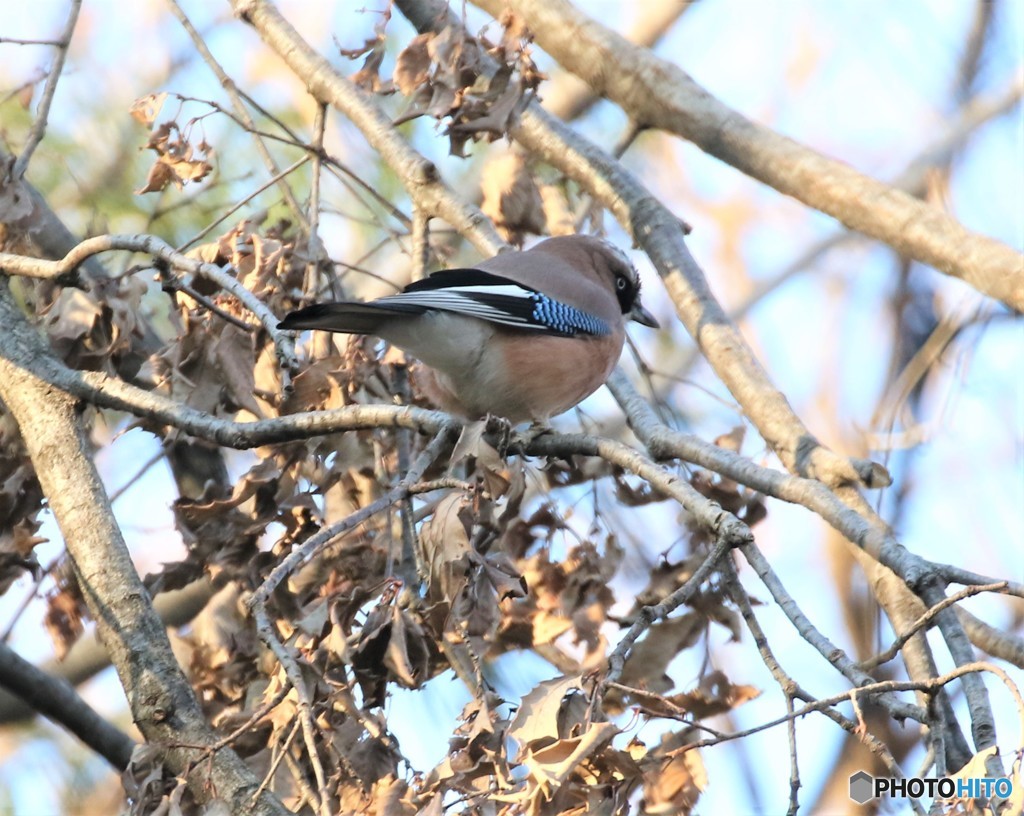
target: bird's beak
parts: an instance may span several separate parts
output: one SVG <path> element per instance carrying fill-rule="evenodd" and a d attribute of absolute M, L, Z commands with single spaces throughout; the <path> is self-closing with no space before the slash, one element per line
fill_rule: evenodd
<path fill-rule="evenodd" d="M 628 314 L 629 319 L 649 327 L 657 329 L 660 328 L 660 325 L 653 315 L 637 300 Z"/>

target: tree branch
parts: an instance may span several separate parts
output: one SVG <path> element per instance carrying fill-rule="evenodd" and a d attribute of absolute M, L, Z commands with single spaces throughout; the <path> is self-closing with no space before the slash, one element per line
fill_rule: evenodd
<path fill-rule="evenodd" d="M 187 680 L 174 659 L 165 630 L 149 603 L 148 595 L 137 574 L 95 468 L 76 401 L 29 371 L 36 361 L 53 357 L 35 330 L 27 323 L 12 299 L 5 280 L 0 281 L 0 390 L 0 396 L 17 423 L 41 484 L 63 534 L 87 604 L 127 694 L 134 721 L 150 743 L 180 741 L 207 746 L 217 741 Z M 284 814 L 281 804 L 267 793 L 252 801 L 259 782 L 233 751 L 223 750 L 212 757 L 202 773 L 193 771 L 188 780 L 198 801 L 205 802 L 215 795 L 229 802 L 234 813 Z M 167 748 L 165 762 L 176 773 L 186 772 L 199 754 L 195 749 L 180 746 Z"/>
<path fill-rule="evenodd" d="M 56 48 L 56 56 L 48 74 L 41 99 L 37 109 L 37 113 L 24 147 L 11 169 L 10 178 L 17 182 L 24 176 L 32 155 L 44 137 L 51 106 L 77 21 L 81 5 L 81 0 L 72 0 L 65 28 L 58 42 L 54 44 Z"/>
<path fill-rule="evenodd" d="M 18 697 L 34 710 L 56 723 L 61 725 L 105 759 L 119 772 L 127 767 L 136 744 L 134 740 L 104 719 L 80 697 L 71 684 L 61 678 L 52 676 L 34 666 L 4 644 L 0 642 L 0 684 Z"/>
<path fill-rule="evenodd" d="M 836 218 L 847 227 L 887 243 L 897 251 L 959 279 L 1017 311 L 1024 311 L 1024 265 L 1021 254 L 1000 241 L 972 232 L 941 211 L 750 120 L 720 102 L 679 67 L 657 57 L 583 15 L 566 0 L 475 0 L 476 4 L 496 17 L 509 6 L 527 21 L 539 45 L 564 66 L 620 106 L 637 122 L 682 136 L 706 152 L 783 193 Z"/>
<path fill-rule="evenodd" d="M 76 686 L 86 681 L 110 665 L 110 658 L 93 630 L 77 640 L 63 659 L 50 661 L 37 670 L 60 681 Z M 213 595 L 212 584 L 204 578 L 182 589 L 160 594 L 153 600 L 154 609 L 165 627 L 178 627 L 192 620 L 203 608 Z M 38 712 L 23 700 L 0 689 L 0 726 L 30 719 Z"/>
<path fill-rule="evenodd" d="M 259 321 L 274 343 L 280 365 L 289 372 L 299 368 L 291 333 L 277 329 L 279 319 L 249 290 L 225 270 L 215 265 L 180 253 L 160 238 L 152 235 L 114 235 L 95 236 L 80 242 L 60 260 L 53 261 L 32 258 L 0 252 L 0 269 L 6 273 L 44 279 L 54 279 L 65 285 L 79 285 L 77 270 L 86 259 L 101 253 L 116 250 L 147 253 L 166 262 L 175 268 L 206 278 L 238 299 Z"/>

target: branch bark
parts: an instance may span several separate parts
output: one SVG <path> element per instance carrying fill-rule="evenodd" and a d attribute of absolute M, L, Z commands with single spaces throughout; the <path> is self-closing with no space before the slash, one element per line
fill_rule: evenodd
<path fill-rule="evenodd" d="M 617 104 L 638 123 L 670 132 L 693 142 L 704 151 L 769 186 L 839 220 L 843 225 L 888 244 L 900 253 L 963 280 L 982 293 L 999 300 L 1015 311 L 1024 311 L 1024 256 L 1004 243 L 970 231 L 954 219 L 939 210 L 751 120 L 719 101 L 677 66 L 651 54 L 579 12 L 566 0 L 474 0 L 475 4 L 497 17 L 509 7 L 527 21 L 539 45 L 560 63 Z"/>
<path fill-rule="evenodd" d="M 70 683 L 60 678 L 51 676 L 24 659 L 5 644 L 0 643 L 0 684 L 16 695 L 34 710 L 66 728 L 86 745 L 103 757 L 119 772 L 128 766 L 135 743 L 133 739 L 105 720 L 81 698 Z"/>
<path fill-rule="evenodd" d="M 168 743 L 164 761 L 174 773 L 187 774 L 194 794 L 201 803 L 215 795 L 229 803 L 233 813 L 283 814 L 286 810 L 266 791 L 254 798 L 260 782 L 231 749 L 223 749 L 193 769 L 205 753 L 191 746 L 209 746 L 217 741 L 187 680 L 175 660 L 165 630 L 134 567 L 89 453 L 89 446 L 76 400 L 29 371 L 35 361 L 52 356 L 39 336 L 23 317 L 9 292 L 6 280 L 1 280 L 0 295 L 0 397 L 17 422 L 41 484 L 60 527 L 87 604 L 128 697 L 133 719 L 149 743 Z"/>
<path fill-rule="evenodd" d="M 397 175 L 416 206 L 430 215 L 442 218 L 482 252 L 491 255 L 508 248 L 486 216 L 477 208 L 466 203 L 441 181 L 435 165 L 413 149 L 369 96 L 335 69 L 328 61 L 309 45 L 271 3 L 260 0 L 229 0 L 235 14 L 254 27 L 266 45 L 278 54 L 317 100 L 328 103 L 352 121 L 383 160 Z"/>

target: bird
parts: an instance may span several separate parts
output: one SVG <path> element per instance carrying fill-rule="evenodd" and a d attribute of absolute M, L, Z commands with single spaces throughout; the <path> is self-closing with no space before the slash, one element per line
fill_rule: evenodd
<path fill-rule="evenodd" d="M 413 380 L 431 403 L 468 421 L 501 416 L 514 426 L 528 421 L 538 427 L 580 403 L 604 383 L 617 363 L 624 343 L 626 321 L 659 329 L 658 321 L 641 305 L 639 274 L 621 250 L 603 238 L 585 235 L 551 237 L 522 252 L 506 251 L 468 268 L 445 269 L 408 285 L 399 293 L 366 302 L 347 301 L 315 304 L 289 313 L 277 326 L 283 330 L 318 330 L 380 337 L 420 361 L 424 365 Z"/>

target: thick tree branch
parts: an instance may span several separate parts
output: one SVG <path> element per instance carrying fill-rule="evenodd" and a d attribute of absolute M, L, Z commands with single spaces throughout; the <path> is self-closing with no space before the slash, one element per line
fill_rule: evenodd
<path fill-rule="evenodd" d="M 133 719 L 149 742 L 170 744 L 164 762 L 176 773 L 187 773 L 202 752 L 179 744 L 209 745 L 217 741 L 186 678 L 175 661 L 165 631 L 136 572 L 93 463 L 76 401 L 29 371 L 35 361 L 52 357 L 39 336 L 21 315 L 4 280 L 0 283 L 0 390 L 0 397 L 18 424 L 39 479 L 65 539 L 85 599 L 129 699 Z M 229 802 L 234 813 L 283 814 L 283 807 L 266 792 L 253 801 L 258 781 L 232 750 L 222 750 L 190 773 L 190 785 L 198 801 L 207 802 L 214 795 Z"/>
<path fill-rule="evenodd" d="M 77 640 L 63 659 L 50 661 L 37 670 L 61 682 L 76 686 L 86 681 L 110 665 L 110 658 L 94 632 L 90 632 Z M 214 594 L 212 584 L 204 578 L 182 589 L 157 595 L 153 602 L 154 608 L 165 627 L 179 627 L 190 621 L 199 613 Z M 29 719 L 38 712 L 21 698 L 0 690 L 0 726 Z"/>
<path fill-rule="evenodd" d="M 329 103 L 353 122 L 384 161 L 397 175 L 416 206 L 426 213 L 443 219 L 485 254 L 493 255 L 507 247 L 490 222 L 479 209 L 466 203 L 441 181 L 435 165 L 412 148 L 368 95 L 341 74 L 300 36 L 271 3 L 264 0 L 230 0 L 235 14 L 254 27 L 267 46 L 278 54 L 317 100 Z"/>
<path fill-rule="evenodd" d="M 0 684 L 42 715 L 64 727 L 89 747 L 103 757 L 119 772 L 127 767 L 135 744 L 134 740 L 104 719 L 81 698 L 70 683 L 60 678 L 49 675 L 24 659 L 5 644 L 0 643 Z"/>
<path fill-rule="evenodd" d="M 476 4 L 496 16 L 509 7 L 525 18 L 540 45 L 562 65 L 587 81 L 595 90 L 620 105 L 635 121 L 682 136 L 713 156 L 772 187 L 836 218 L 849 228 L 885 242 L 901 253 L 966 282 L 982 293 L 1000 300 L 1014 310 L 1024 311 L 1024 257 L 1006 244 L 967 230 L 959 222 L 935 208 L 752 121 L 721 103 L 678 67 L 633 44 L 576 10 L 567 0 L 476 0 Z"/>
<path fill-rule="evenodd" d="M 680 17 L 695 4 L 696 0 L 647 0 L 641 5 L 636 5 L 633 10 L 635 18 L 625 36 L 628 41 L 640 47 L 649 47 L 657 43 Z M 564 121 L 571 121 L 583 115 L 601 98 L 586 82 L 569 72 L 563 72 L 544 85 L 543 102 L 544 108 Z"/>

